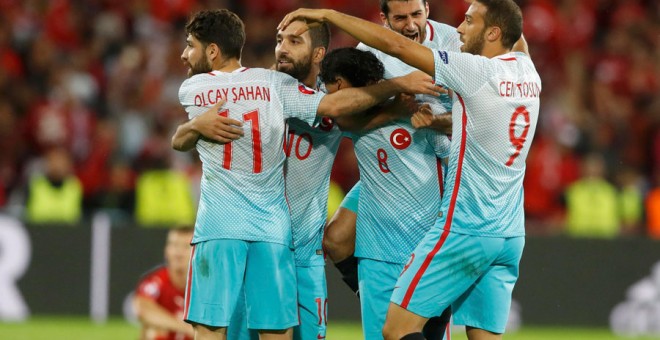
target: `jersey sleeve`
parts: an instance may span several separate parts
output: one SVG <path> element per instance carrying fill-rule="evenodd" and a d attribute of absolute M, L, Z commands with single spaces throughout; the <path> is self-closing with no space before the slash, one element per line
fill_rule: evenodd
<path fill-rule="evenodd" d="M 345 209 L 349 210 L 357 214 L 358 212 L 358 207 L 359 195 L 361 187 L 361 183 L 359 180 L 353 187 L 346 195 L 343 200 L 340 206 Z"/>
<path fill-rule="evenodd" d="M 451 141 L 447 135 L 433 131 L 430 134 L 430 141 L 434 148 L 435 153 L 438 158 L 448 158 L 450 153 L 450 145 Z"/>
<path fill-rule="evenodd" d="M 276 91 L 281 99 L 284 117 L 287 118 L 297 118 L 305 122 L 311 126 L 314 126 L 315 119 L 319 104 L 325 93 L 312 89 L 299 82 L 294 78 L 286 74 L 278 72 L 273 72 L 273 83 L 274 91 Z"/>
<path fill-rule="evenodd" d="M 181 104 L 184 108 L 187 108 L 194 105 L 194 97 L 190 95 L 191 90 L 197 76 L 193 76 L 193 77 L 186 79 L 181 85 L 178 92 L 179 100 Z M 189 119 L 193 118 L 189 111 L 188 113 Z"/>
<path fill-rule="evenodd" d="M 435 75 L 436 83 L 448 87 L 463 96 L 469 96 L 475 93 L 488 83 L 489 78 L 492 73 L 490 69 L 492 65 L 487 57 L 473 55 L 468 53 L 454 52 L 442 50 L 436 50 L 434 53 Z"/>

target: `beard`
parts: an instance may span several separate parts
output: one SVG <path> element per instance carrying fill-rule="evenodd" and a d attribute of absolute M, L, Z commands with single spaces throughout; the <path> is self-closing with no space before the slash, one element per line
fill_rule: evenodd
<path fill-rule="evenodd" d="M 479 55 L 482 53 L 485 43 L 484 32 L 485 34 L 485 29 L 484 29 L 473 38 L 466 41 L 461 47 L 461 52 L 469 53 L 475 55 Z"/>
<path fill-rule="evenodd" d="M 211 72 L 213 70 L 212 69 L 211 65 L 207 59 L 203 58 L 197 63 L 193 64 L 191 62 L 188 72 L 188 77 L 198 74 Z"/>
<path fill-rule="evenodd" d="M 311 59 L 311 55 L 308 56 L 299 61 L 295 61 L 291 59 L 287 58 L 278 58 L 290 63 L 291 63 L 291 66 L 283 66 L 278 63 L 276 69 L 281 72 L 288 74 L 296 79 L 301 80 L 307 77 L 311 71 L 312 66 Z"/>

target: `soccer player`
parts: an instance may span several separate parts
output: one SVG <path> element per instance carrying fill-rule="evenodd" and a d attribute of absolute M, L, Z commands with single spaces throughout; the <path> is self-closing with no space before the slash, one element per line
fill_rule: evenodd
<path fill-rule="evenodd" d="M 164 251 L 165 264 L 157 267 L 148 273 L 139 281 L 133 302 L 136 313 L 142 327 L 140 339 L 147 340 L 192 340 L 193 334 L 193 328 L 183 321 L 184 299 L 184 292 L 190 256 L 190 243 L 193 233 L 192 227 L 182 227 L 169 230 Z"/>
<path fill-rule="evenodd" d="M 355 255 L 358 259 L 358 271 L 363 330 L 366 339 L 382 339 L 382 331 L 391 295 L 399 274 L 403 269 L 409 255 L 433 224 L 438 213 L 440 199 L 439 176 L 439 158 L 447 158 L 450 140 L 430 129 L 413 129 L 409 119 L 401 119 L 371 130 L 351 134 L 360 172 L 361 187 L 358 201 L 359 211 L 357 215 Z M 323 61 L 320 76 L 330 93 L 350 86 L 363 86 L 380 81 L 384 74 L 384 65 L 370 52 L 352 48 L 342 48 L 331 51 Z"/>
<path fill-rule="evenodd" d="M 522 35 L 522 13 L 513 0 L 476 0 L 471 5 L 457 30 L 463 43 L 460 53 L 429 49 L 375 24 L 330 10 L 299 10 L 286 16 L 279 26 L 284 27 L 293 19 L 306 19 L 309 24 L 324 21 L 331 22 L 357 39 L 433 76 L 436 82 L 453 90 L 459 103 L 453 107 L 453 140 L 446 183 L 446 194 L 441 205 L 442 215 L 415 250 L 408 266 L 399 279 L 389 308 L 384 334 L 387 339 L 423 339 L 420 331 L 427 318 L 452 305 L 455 323 L 466 325 L 468 339 L 499 339 L 504 331 L 511 301 L 511 293 L 518 276 L 518 267 L 524 245 L 523 179 L 525 172 L 525 160 L 533 138 L 538 118 L 541 81 L 528 54 L 510 51 Z"/>
<path fill-rule="evenodd" d="M 384 26 L 410 39 L 433 49 L 440 49 L 459 52 L 461 43 L 453 27 L 430 20 L 428 20 L 429 6 L 426 0 L 380 0 L 381 20 Z M 337 224 L 329 224 L 326 234 L 324 247 L 342 275 L 342 279 L 355 291 L 357 287 L 357 260 L 353 255 L 355 236 L 355 229 L 349 229 L 355 226 L 349 223 Z M 452 102 L 446 93 L 439 98 L 420 97 L 430 108 L 419 110 L 412 118 L 413 128 L 431 127 L 436 129 L 445 134 L 451 134 L 451 115 L 442 113 L 451 111 Z M 385 78 L 390 78 L 408 73 L 415 69 L 400 60 L 361 43 L 356 48 L 363 50 L 371 51 L 385 66 Z M 450 311 L 446 311 L 442 320 L 433 319 L 427 328 L 427 337 L 432 328 L 443 327 L 449 322 Z M 437 327 L 431 325 L 437 323 Z"/>
<path fill-rule="evenodd" d="M 172 140 L 173 147 L 178 150 L 197 148 L 203 163 L 201 194 L 195 229 L 191 262 L 186 291 L 185 320 L 193 325 L 197 339 L 224 339 L 240 290 L 244 286 L 248 328 L 259 330 L 261 339 L 291 339 L 291 326 L 297 325 L 296 281 L 293 257 L 290 217 L 285 198 L 283 168 L 285 156 L 282 148 L 286 118 L 296 117 L 312 125 L 317 115 L 334 117 L 363 111 L 400 92 L 439 94 L 430 77 L 420 72 L 359 89 L 349 89 L 327 96 L 303 85 L 288 75 L 270 70 L 241 67 L 240 56 L 245 38 L 243 22 L 233 13 L 225 9 L 197 12 L 186 26 L 187 44 L 181 57 L 191 77 L 180 86 L 179 99 L 192 120 L 178 127 Z M 201 138 L 194 118 L 219 102 L 225 102 L 220 114 L 249 126 L 245 137 L 223 145 Z"/>
<path fill-rule="evenodd" d="M 459 52 L 461 43 L 453 27 L 428 20 L 429 8 L 426 0 L 380 0 L 381 11 L 380 15 L 384 26 L 414 41 L 421 43 L 430 48 L 440 48 Z M 329 229 L 325 241 L 325 246 L 329 256 L 342 273 L 349 286 L 353 286 L 352 280 L 357 281 L 357 262 L 350 251 L 354 245 L 350 241 L 355 239 L 350 230 L 333 230 Z M 450 114 L 437 114 L 451 111 L 451 99 L 444 93 L 440 98 L 423 98 L 428 103 L 432 103 L 436 113 L 431 108 L 418 111 L 412 118 L 413 127 L 417 128 L 426 127 L 436 128 L 446 134 L 450 134 L 451 124 Z M 411 72 L 415 69 L 398 59 L 361 43 L 356 48 L 371 51 L 385 66 L 385 78 L 390 78 Z"/>
<path fill-rule="evenodd" d="M 298 305 L 300 325 L 294 328 L 294 339 L 322 339 L 326 337 L 327 315 L 327 292 L 324 254 L 322 248 L 322 239 L 327 216 L 327 207 L 331 169 L 342 137 L 342 133 L 333 119 L 327 117 L 317 118 L 317 124 L 311 125 L 297 118 L 287 119 L 288 129 L 284 142 L 284 148 L 287 158 L 285 166 L 285 183 L 287 199 L 290 209 L 297 283 L 298 283 Z M 291 26 L 279 31 L 276 36 L 277 43 L 275 48 L 276 70 L 290 75 L 308 87 L 318 90 L 320 86 L 318 78 L 321 63 L 328 49 L 330 40 L 330 30 L 327 24 L 316 27 L 301 35 L 292 34 L 305 24 L 297 20 Z"/>

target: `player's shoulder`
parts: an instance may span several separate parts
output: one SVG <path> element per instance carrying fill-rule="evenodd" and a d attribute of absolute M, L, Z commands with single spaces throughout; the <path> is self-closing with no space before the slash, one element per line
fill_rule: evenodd
<path fill-rule="evenodd" d="M 164 264 L 160 264 L 150 269 L 146 272 L 140 277 L 139 282 L 144 282 L 156 279 L 162 280 L 168 278 L 167 268 Z"/>
<path fill-rule="evenodd" d="M 383 53 L 380 50 L 376 49 L 365 44 L 361 42 L 356 46 L 356 49 L 367 52 L 370 52 L 375 55 L 378 56 Z"/>
<path fill-rule="evenodd" d="M 457 32 L 455 27 L 442 23 L 431 20 L 427 20 L 428 30 L 428 36 L 426 44 L 432 48 L 453 51 L 459 51 L 460 46 L 461 44 L 459 35 Z"/>
<path fill-rule="evenodd" d="M 179 97 L 182 101 L 189 93 L 194 93 L 196 89 L 205 85 L 212 81 L 216 76 L 212 71 L 207 73 L 202 73 L 194 75 L 190 77 L 183 81 L 179 89 Z"/>
<path fill-rule="evenodd" d="M 270 70 L 262 69 L 263 71 L 267 72 L 273 84 L 278 86 L 282 86 L 286 85 L 290 86 L 293 85 L 297 86 L 299 82 L 297 79 L 286 73 L 274 70 Z"/>
<path fill-rule="evenodd" d="M 433 40 L 433 38 L 442 37 L 449 34 L 453 36 L 459 34 L 456 32 L 456 28 L 450 25 L 442 23 L 432 20 L 428 19 L 427 22 L 432 32 L 430 32 L 433 36 L 431 40 Z"/>

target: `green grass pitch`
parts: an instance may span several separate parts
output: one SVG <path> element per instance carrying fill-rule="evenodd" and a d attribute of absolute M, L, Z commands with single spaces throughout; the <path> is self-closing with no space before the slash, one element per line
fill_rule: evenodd
<path fill-rule="evenodd" d="M 104 324 L 96 324 L 84 317 L 33 317 L 28 322 L 14 323 L 0 323 L 0 339 L 25 340 L 86 340 L 90 339 L 97 340 L 110 340 L 127 339 L 134 340 L 138 338 L 138 327 L 130 324 L 121 319 L 112 319 Z M 555 340 L 559 339 L 572 340 L 593 340 L 632 339 L 614 336 L 608 329 L 526 327 L 517 332 L 509 334 L 505 334 L 504 339 L 517 340 Z M 362 338 L 360 325 L 356 323 L 332 322 L 328 325 L 327 340 L 358 340 Z M 459 340 L 467 339 L 462 331 L 458 330 L 452 334 L 452 339 Z M 637 337 L 633 339 L 639 340 L 654 339 L 650 337 Z"/>

